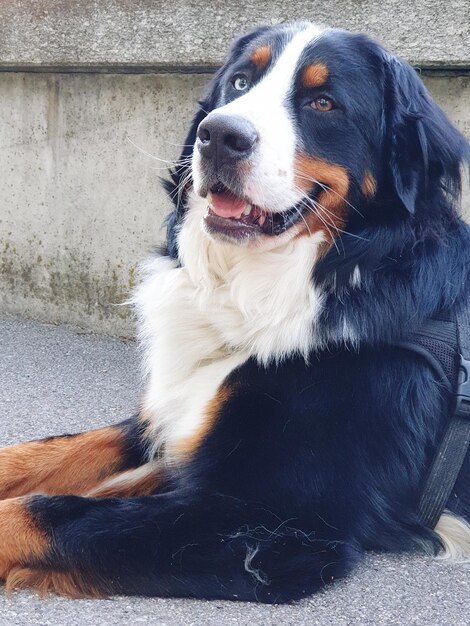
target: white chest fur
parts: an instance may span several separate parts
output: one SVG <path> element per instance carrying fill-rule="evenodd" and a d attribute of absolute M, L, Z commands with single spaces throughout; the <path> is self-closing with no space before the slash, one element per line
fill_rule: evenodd
<path fill-rule="evenodd" d="M 179 247 L 182 266 L 166 257 L 152 259 L 144 267 L 143 281 L 134 298 L 140 321 L 140 336 L 144 349 L 144 366 L 148 381 L 143 410 L 151 419 L 157 448 L 163 443 L 170 452 L 177 442 L 195 433 L 203 421 L 207 406 L 228 374 L 250 357 L 255 357 L 262 364 L 283 359 L 292 354 L 307 355 L 314 342 L 314 323 L 321 306 L 321 296 L 311 283 L 311 273 L 323 234 L 293 239 L 280 248 L 268 251 L 255 250 L 214 242 L 201 230 L 201 211 L 190 209 L 179 234 Z"/>

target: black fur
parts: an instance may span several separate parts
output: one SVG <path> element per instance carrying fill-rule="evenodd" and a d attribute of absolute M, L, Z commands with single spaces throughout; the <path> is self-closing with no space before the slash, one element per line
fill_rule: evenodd
<path fill-rule="evenodd" d="M 285 602 L 304 597 L 351 570 L 365 549 L 400 550 L 440 548 L 437 534 L 421 524 L 415 511 L 420 491 L 451 407 L 451 398 L 424 359 L 396 346 L 396 341 L 431 316 L 460 307 L 469 297 L 470 231 L 457 214 L 461 164 L 469 159 L 469 146 L 430 97 L 413 69 L 365 37 L 331 30 L 320 43 L 305 52 L 327 60 L 343 81 L 343 98 L 356 100 L 336 116 L 340 131 L 323 126 L 310 150 L 347 167 L 354 181 L 349 200 L 359 211 L 350 210 L 346 231 L 316 267 L 312 278 L 326 293 L 326 303 L 316 331 L 323 340 L 323 348 L 312 354 L 308 364 L 298 357 L 262 369 L 253 359 L 234 372 L 225 383 L 232 391 L 207 439 L 187 466 L 168 473 L 162 492 L 152 497 L 101 501 L 72 497 L 34 498 L 29 508 L 55 539 L 47 566 L 67 571 L 74 568 L 104 592 Z M 224 76 L 245 57 L 248 47 L 273 35 L 280 46 L 289 33 L 284 29 L 261 29 L 235 42 L 225 66 L 216 75 L 186 138 L 182 159 L 189 158 L 198 123 L 224 99 Z M 188 166 L 177 166 L 167 187 L 176 206 L 168 221 L 168 255 L 177 257 L 175 230 L 186 209 L 185 192 L 177 193 Z M 469 466 L 467 462 L 448 507 L 470 520 Z M 367 167 L 377 180 L 377 194 L 368 200 L 360 191 L 360 179 Z M 298 115 L 298 131 L 307 134 L 312 123 L 304 121 L 295 96 L 290 104 Z M 356 266 L 361 274 L 361 286 L 350 285 Z"/>

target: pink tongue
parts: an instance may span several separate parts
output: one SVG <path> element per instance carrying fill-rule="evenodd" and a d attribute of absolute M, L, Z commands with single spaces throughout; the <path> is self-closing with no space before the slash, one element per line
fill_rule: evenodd
<path fill-rule="evenodd" d="M 214 213 L 220 217 L 229 218 L 238 216 L 245 208 L 245 201 L 242 199 L 228 192 L 221 193 L 211 193 L 211 202 L 210 207 L 213 213 Z"/>

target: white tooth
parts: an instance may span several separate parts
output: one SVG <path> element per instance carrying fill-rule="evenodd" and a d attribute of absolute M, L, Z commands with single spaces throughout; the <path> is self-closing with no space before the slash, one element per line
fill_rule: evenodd
<path fill-rule="evenodd" d="M 263 211 L 259 218 L 258 222 L 261 227 L 264 223 L 266 219 L 266 215 Z"/>
<path fill-rule="evenodd" d="M 252 205 L 250 204 L 246 204 L 246 206 L 243 212 L 243 215 L 247 215 L 246 216 L 250 214 L 252 209 Z"/>
<path fill-rule="evenodd" d="M 212 193 L 210 190 L 207 194 L 206 198 L 210 206 L 211 203 L 212 205 Z"/>

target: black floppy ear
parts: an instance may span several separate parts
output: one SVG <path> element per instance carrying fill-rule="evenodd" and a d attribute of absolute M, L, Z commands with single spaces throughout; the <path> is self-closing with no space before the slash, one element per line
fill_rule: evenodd
<path fill-rule="evenodd" d="M 461 188 L 461 166 L 463 162 L 470 163 L 470 146 L 431 97 L 415 70 L 407 63 L 387 54 L 384 59 L 385 73 L 385 115 L 387 160 L 390 165 L 390 182 L 403 206 L 412 214 L 434 194 L 450 194 L 454 201 L 458 198 Z"/>

